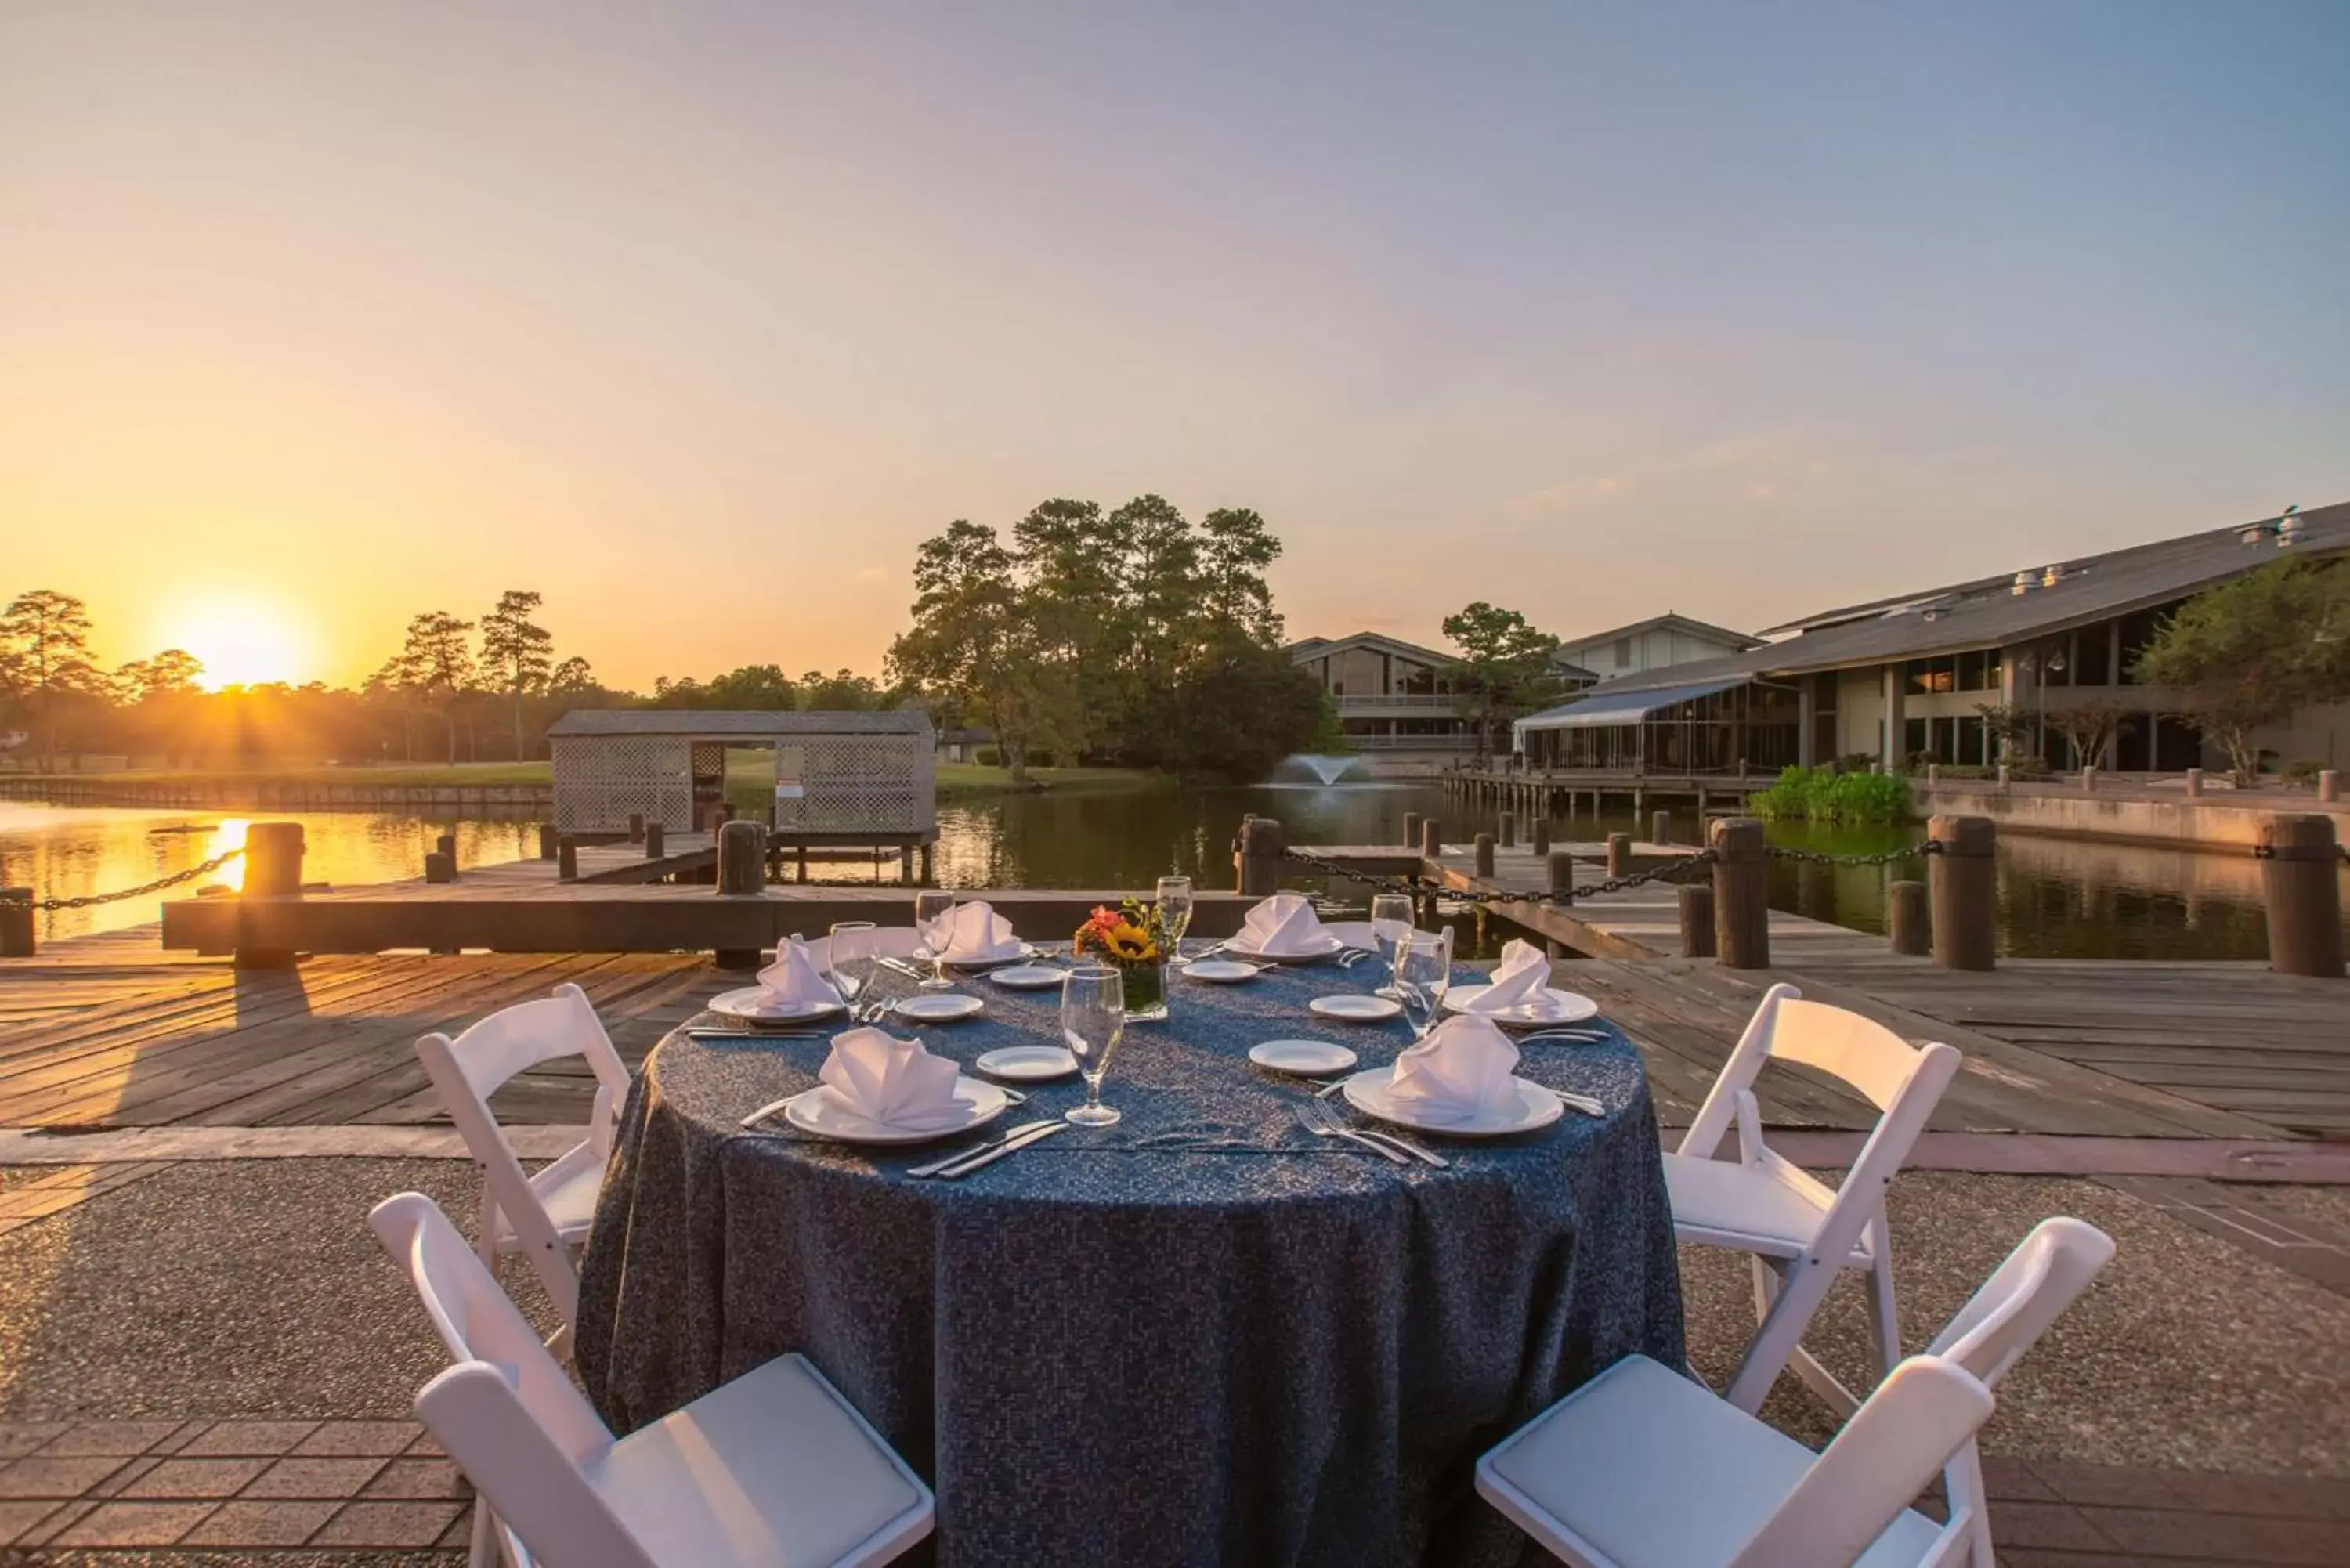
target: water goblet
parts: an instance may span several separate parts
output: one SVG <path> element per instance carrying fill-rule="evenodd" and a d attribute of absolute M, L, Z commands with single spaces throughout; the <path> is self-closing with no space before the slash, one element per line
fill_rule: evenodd
<path fill-rule="evenodd" d="M 1193 908 L 1193 891 L 1191 878 L 1181 876 L 1167 876 L 1158 879 L 1155 891 L 1155 902 L 1170 943 L 1171 962 L 1179 969 L 1188 966 L 1181 950 L 1182 939 L 1191 919 Z"/>
<path fill-rule="evenodd" d="M 829 977 L 845 1002 L 853 1006 L 870 983 L 877 956 L 874 923 L 868 921 L 843 921 L 831 925 L 828 942 Z"/>
<path fill-rule="evenodd" d="M 932 991 L 951 989 L 953 982 L 946 973 L 946 955 L 952 938 L 951 921 L 956 898 L 951 890 L 924 890 L 915 896 L 915 923 L 932 961 L 932 974 L 918 982 L 920 990 Z"/>
<path fill-rule="evenodd" d="M 1400 945 L 1415 929 L 1415 913 L 1412 897 L 1400 894 L 1378 894 L 1370 901 L 1370 925 L 1378 951 L 1388 971 L 1388 981 L 1373 993 L 1385 999 L 1400 1000 L 1395 983 L 1396 969 Z"/>
<path fill-rule="evenodd" d="M 1120 1120 L 1120 1111 L 1099 1104 L 1100 1087 L 1126 1024 L 1122 977 L 1118 968 L 1107 965 L 1081 965 L 1073 969 L 1064 985 L 1061 1004 L 1061 1023 L 1066 1044 L 1077 1063 L 1088 1090 L 1086 1104 L 1066 1113 L 1066 1120 L 1080 1126 L 1101 1127 Z"/>
<path fill-rule="evenodd" d="M 1452 932 L 1450 928 L 1440 933 L 1413 933 L 1404 938 L 1398 953 L 1396 984 L 1402 1010 L 1416 1042 L 1425 1039 L 1441 1014 L 1441 1002 L 1450 987 L 1452 947 Z"/>

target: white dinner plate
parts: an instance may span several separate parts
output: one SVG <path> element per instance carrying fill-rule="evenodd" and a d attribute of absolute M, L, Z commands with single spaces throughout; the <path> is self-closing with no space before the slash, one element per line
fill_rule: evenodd
<path fill-rule="evenodd" d="M 1260 971 L 1258 965 L 1230 960 L 1206 959 L 1192 961 L 1182 972 L 1194 979 L 1212 983 L 1225 984 L 1243 983 L 1255 978 Z"/>
<path fill-rule="evenodd" d="M 870 1120 L 851 1111 L 834 1088 L 823 1085 L 793 1099 L 785 1107 L 785 1119 L 795 1128 L 829 1139 L 858 1144 L 895 1145 L 931 1141 L 983 1125 L 1001 1115 L 1010 1101 L 999 1085 L 960 1075 L 953 1090 L 955 1099 L 967 1108 L 961 1119 L 949 1126 L 918 1130 L 902 1129 Z"/>
<path fill-rule="evenodd" d="M 1352 1023 L 1376 1022 L 1395 1017 L 1402 1011 L 1398 1001 L 1368 994 L 1342 993 L 1313 998 L 1308 1003 L 1309 1010 L 1316 1014 Z"/>
<path fill-rule="evenodd" d="M 1546 1000 L 1480 1015 L 1505 1027 L 1532 1027 L 1575 1023 L 1596 1017 L 1601 1010 L 1595 1001 L 1579 993 L 1551 988 L 1545 992 Z M 1482 984 L 1452 987 L 1442 1001 L 1447 1012 L 1469 1012 L 1469 1004 L 1492 988 Z"/>
<path fill-rule="evenodd" d="M 1227 950 L 1241 957 L 1278 963 L 1315 963 L 1332 957 L 1345 950 L 1346 944 L 1338 936 L 1326 929 L 1295 950 L 1277 953 L 1264 951 L 1248 945 L 1245 936 L 1237 936 L 1227 942 Z"/>
<path fill-rule="evenodd" d="M 1487 1122 L 1466 1126 L 1425 1119 L 1409 1107 L 1391 1106 L 1387 1093 L 1395 1070 L 1390 1066 L 1367 1070 L 1346 1081 L 1342 1093 L 1351 1105 L 1368 1115 L 1420 1130 L 1472 1137 L 1509 1136 L 1538 1129 L 1556 1122 L 1564 1113 L 1563 1102 L 1553 1091 L 1522 1078 L 1511 1079 L 1520 1099 L 1517 1113 Z"/>
<path fill-rule="evenodd" d="M 1012 965 L 1030 963 L 1043 955 L 1041 950 L 1032 944 L 1023 941 L 1016 954 L 1002 959 L 961 959 L 948 958 L 947 968 L 974 971 L 988 971 Z M 924 947 L 914 955 L 917 961 L 925 962 L 930 961 L 929 950 Z"/>
<path fill-rule="evenodd" d="M 981 998 L 964 993 L 940 992 L 920 993 L 899 1000 L 892 1010 L 899 1016 L 917 1022 L 940 1023 L 951 1022 L 974 1016 L 983 1011 L 984 1004 Z"/>
<path fill-rule="evenodd" d="M 1252 1047 L 1248 1054 L 1252 1061 L 1274 1070 L 1297 1075 L 1322 1075 L 1344 1071 L 1354 1066 L 1358 1059 L 1354 1051 L 1331 1043 L 1307 1040 L 1277 1040 L 1265 1042 Z"/>
<path fill-rule="evenodd" d="M 1078 1072 L 1078 1063 L 1066 1047 L 1045 1045 L 1024 1045 L 1002 1048 L 983 1054 L 975 1062 L 976 1068 L 993 1076 L 1018 1081 L 1039 1081 L 1065 1077 Z"/>
<path fill-rule="evenodd" d="M 994 984 L 1015 990 L 1041 990 L 1059 987 L 1066 981 L 1068 971 L 1056 967 L 1033 964 L 1021 964 L 990 971 L 986 977 Z"/>
<path fill-rule="evenodd" d="M 846 1011 L 840 1001 L 789 1002 L 774 998 L 763 987 L 754 986 L 723 992 L 711 1001 L 709 1009 L 723 1015 L 755 1022 L 776 1023 L 795 1022 L 823 1018 Z"/>

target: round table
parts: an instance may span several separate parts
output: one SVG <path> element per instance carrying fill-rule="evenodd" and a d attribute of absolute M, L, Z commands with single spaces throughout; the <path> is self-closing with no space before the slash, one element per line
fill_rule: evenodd
<path fill-rule="evenodd" d="M 827 1043 L 674 1033 L 652 1052 L 629 1101 L 584 1263 L 576 1355 L 588 1394 L 617 1430 L 632 1430 L 785 1351 L 805 1352 L 936 1490 L 938 1562 L 952 1565 L 1515 1563 L 1524 1539 L 1473 1495 L 1473 1460 L 1486 1447 L 1626 1353 L 1681 1364 L 1681 1310 L 1671 1222 L 1646 1076 L 1629 1042 L 1524 1046 L 1523 1076 L 1598 1097 L 1609 1111 L 1496 1142 L 1412 1135 L 1451 1159 L 1451 1169 L 1399 1166 L 1299 1127 L 1293 1111 L 1310 1085 L 1253 1067 L 1245 1050 L 1266 1038 L 1332 1039 L 1383 1066 L 1409 1042 L 1404 1025 L 1332 1023 L 1306 1012 L 1310 997 L 1378 984 L 1379 964 L 1273 970 L 1239 987 L 1170 979 L 1171 1019 L 1128 1028 L 1103 1094 L 1125 1118 L 1108 1129 L 1071 1128 L 956 1182 L 908 1177 L 955 1142 L 877 1151 L 737 1125 L 751 1109 L 814 1082 Z M 929 1049 L 965 1064 L 1003 1044 L 1057 1039 L 1057 992 L 1017 992 L 966 978 L 988 1006 L 982 1019 L 920 1031 Z M 996 1127 L 1054 1116 L 1083 1098 L 1076 1078 L 1036 1086 Z"/>

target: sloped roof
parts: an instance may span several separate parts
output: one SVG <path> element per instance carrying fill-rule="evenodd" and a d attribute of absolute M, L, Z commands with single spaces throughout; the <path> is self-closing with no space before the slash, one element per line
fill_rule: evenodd
<path fill-rule="evenodd" d="M 1455 662 L 1458 656 L 1429 649 L 1384 634 L 1368 631 L 1359 632 L 1334 639 L 1311 638 L 1288 645 L 1287 649 L 1295 663 L 1360 645 L 1439 665 Z"/>
<path fill-rule="evenodd" d="M 1676 612 L 1668 611 L 1647 619 L 1599 632 L 1561 639 L 1564 646 L 1579 647 L 1639 635 L 1656 628 L 1669 627 L 1742 649 L 1762 646 L 1762 639 L 1683 616 Z"/>
<path fill-rule="evenodd" d="M 1659 668 L 1604 682 L 1586 693 L 1586 699 L 1676 686 L 1727 675 L 1796 674 L 2010 645 L 2171 601 L 2288 556 L 2315 556 L 2350 549 L 2350 502 L 2300 514 L 2300 542 L 2282 549 L 2275 542 L 2272 518 L 2057 563 L 2058 581 L 2043 586 L 2044 566 L 2029 567 L 2031 587 L 2017 595 L 2011 574 L 1880 600 L 1790 622 L 1811 629 L 1744 653 Z M 2269 528 L 2248 544 L 2247 530 Z"/>
<path fill-rule="evenodd" d="M 928 716 L 918 711 L 718 711 L 707 710 L 587 709 L 568 711 L 547 727 L 548 737 L 679 736 L 710 740 L 753 739 L 806 734 L 879 733 L 930 734 L 932 729 Z"/>

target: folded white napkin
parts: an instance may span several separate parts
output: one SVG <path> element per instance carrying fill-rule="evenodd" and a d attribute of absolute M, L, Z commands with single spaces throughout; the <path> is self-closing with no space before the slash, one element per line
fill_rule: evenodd
<path fill-rule="evenodd" d="M 931 1055 L 918 1040 L 895 1038 L 879 1028 L 861 1027 L 836 1036 L 818 1077 L 835 1091 L 849 1110 L 871 1121 L 904 1130 L 929 1130 L 959 1126 L 970 1113 L 953 1096 L 960 1071 L 953 1061 Z"/>
<path fill-rule="evenodd" d="M 1509 941 L 1502 951 L 1488 988 L 1482 993 L 1461 1003 L 1460 1011 L 1474 1013 L 1503 1013 L 1524 1010 L 1535 1015 L 1545 1015 L 1558 1010 L 1547 989 L 1552 967 L 1545 953 L 1523 939 Z"/>
<path fill-rule="evenodd" d="M 1512 1076 L 1521 1057 L 1517 1046 L 1492 1021 L 1471 1014 L 1447 1019 L 1420 1042 L 1398 1056 L 1387 1097 L 1395 1107 L 1409 1109 L 1419 1118 L 1440 1126 L 1471 1127 L 1514 1116 L 1521 1102 Z"/>
<path fill-rule="evenodd" d="M 951 914 L 933 922 L 924 932 L 924 940 L 934 953 L 941 951 L 949 963 L 993 962 L 1018 958 L 1023 947 L 1010 922 L 982 900 L 956 905 Z"/>
<path fill-rule="evenodd" d="M 1308 898 L 1297 893 L 1276 893 L 1251 909 L 1244 919 L 1239 945 L 1247 950 L 1274 956 L 1296 955 L 1326 947 L 1320 919 Z"/>
<path fill-rule="evenodd" d="M 826 976 L 807 945 L 795 939 L 786 940 L 780 948 L 775 961 L 758 971 L 757 978 L 767 1002 L 789 1004 L 837 1004 L 843 1000 Z"/>

